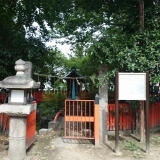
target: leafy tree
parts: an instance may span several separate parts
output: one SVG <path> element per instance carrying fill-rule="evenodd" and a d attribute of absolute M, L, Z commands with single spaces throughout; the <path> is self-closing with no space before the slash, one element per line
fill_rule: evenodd
<path fill-rule="evenodd" d="M 157 67 L 159 56 L 158 47 L 159 49 L 159 2 L 155 0 L 149 0 L 145 1 L 145 26 L 143 32 L 139 32 L 139 2 L 136 0 L 126 0 L 122 1 L 114 0 L 102 0 L 98 1 L 94 0 L 89 1 L 85 0 L 72 0 L 74 1 L 66 0 L 67 1 L 55 0 L 38 1 L 24 0 L 21 1 L 15 0 L 10 1 L 0 1 L 0 22 L 1 28 L 0 35 L 1 69 L 0 71 L 1 79 L 13 73 L 13 63 L 19 58 L 32 61 L 35 66 L 35 71 L 39 71 L 47 67 L 45 58 L 52 56 L 42 42 L 49 40 L 50 36 L 55 38 L 67 36 L 69 43 L 76 43 L 76 50 L 81 57 L 84 53 L 91 57 L 92 64 L 98 65 L 102 63 L 109 67 L 108 77 L 113 77 L 115 70 L 124 71 L 143 71 L 148 70 L 152 73 L 151 80 L 156 83 L 159 79 L 157 75 L 158 72 Z M 39 36 L 35 37 L 38 27 L 32 26 L 33 22 L 37 22 L 39 25 Z M 46 24 L 52 28 L 52 34 L 51 36 L 47 29 Z M 52 52 L 53 56 L 57 52 Z M 143 46 L 139 45 L 140 41 Z M 56 35 L 61 34 L 61 36 Z"/>
<path fill-rule="evenodd" d="M 47 65 L 43 62 L 46 62 L 45 58 L 48 57 L 50 50 L 44 44 L 44 42 L 49 40 L 51 37 L 47 27 L 52 26 L 59 21 L 61 15 L 61 11 L 67 12 L 69 6 L 68 1 L 62 2 L 64 1 L 56 0 L 13 0 L 9 1 L 9 0 L 4 1 L 0 0 L 0 28 L 1 26 L 0 35 L 0 79 L 3 79 L 8 76 L 14 74 L 14 64 L 17 59 L 22 59 L 27 61 L 31 61 L 34 65 L 36 71 L 41 69 Z M 38 26 L 32 24 L 36 22 Z M 56 52 L 52 52 L 53 55 Z M 56 37 L 56 35 L 53 36 Z"/>
<path fill-rule="evenodd" d="M 135 0 L 127 1 L 128 0 L 120 1 L 117 0 L 113 1 L 110 0 L 106 1 L 101 0 L 97 2 L 96 0 L 88 1 L 84 0 L 78 1 L 74 0 L 74 6 L 71 10 L 70 14 L 64 14 L 63 19 L 59 22 L 60 24 L 64 23 L 65 25 L 58 29 L 59 33 L 61 33 L 65 36 L 68 36 L 69 40 L 76 44 L 78 49 L 82 57 L 82 52 L 89 55 L 93 61 L 95 65 L 104 64 L 108 67 L 108 72 L 106 77 L 114 77 L 115 71 L 143 72 L 148 71 L 150 72 L 150 80 L 154 83 L 158 82 L 160 77 L 158 76 L 159 66 L 158 68 L 160 52 L 159 54 L 159 9 L 160 3 L 154 0 L 150 1 L 149 0 L 144 2 L 145 14 L 145 25 L 143 31 L 140 31 L 139 20 L 139 2 Z M 81 49 L 82 45 L 84 50 Z M 62 32 L 65 30 L 66 32 Z"/>

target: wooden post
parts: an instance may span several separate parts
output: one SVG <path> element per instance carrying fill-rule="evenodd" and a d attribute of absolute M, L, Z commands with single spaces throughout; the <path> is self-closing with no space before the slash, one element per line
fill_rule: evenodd
<path fill-rule="evenodd" d="M 116 72 L 115 75 L 115 85 L 116 83 L 115 88 L 116 86 L 115 91 L 115 153 L 118 154 L 119 154 L 119 115 L 118 100 L 118 91 L 119 93 L 118 88 L 118 72 Z"/>
<path fill-rule="evenodd" d="M 145 140 L 145 133 L 144 130 L 145 132 L 144 127 L 145 129 L 144 124 L 145 124 L 144 121 L 144 101 L 140 101 L 140 142 L 144 142 Z"/>
<path fill-rule="evenodd" d="M 95 146 L 99 145 L 99 141 L 100 143 L 99 138 L 99 104 L 95 104 L 94 109 L 94 120 L 95 118 L 94 123 L 94 134 L 95 142 Z"/>
<path fill-rule="evenodd" d="M 145 123 L 146 129 L 146 153 L 149 153 L 150 149 L 150 141 L 149 126 L 149 72 L 146 72 L 146 119 Z"/>

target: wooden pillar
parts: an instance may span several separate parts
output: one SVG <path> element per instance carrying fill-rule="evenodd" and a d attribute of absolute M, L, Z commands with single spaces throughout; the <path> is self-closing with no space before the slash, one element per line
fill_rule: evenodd
<path fill-rule="evenodd" d="M 145 140 L 145 128 L 144 125 L 145 127 L 144 116 L 144 101 L 140 101 L 140 142 L 144 142 Z"/>
<path fill-rule="evenodd" d="M 95 133 L 94 131 L 95 135 L 94 134 L 95 137 L 95 146 L 98 146 L 99 144 L 99 104 L 95 104 L 94 109 L 94 115 L 95 119 L 94 123 Z"/>

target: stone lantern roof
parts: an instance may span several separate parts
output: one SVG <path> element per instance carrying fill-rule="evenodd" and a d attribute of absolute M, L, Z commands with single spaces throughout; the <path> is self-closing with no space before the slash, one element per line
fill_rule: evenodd
<path fill-rule="evenodd" d="M 40 82 L 35 82 L 31 77 L 27 76 L 24 72 L 26 70 L 26 66 L 25 61 L 24 61 L 20 59 L 15 62 L 15 69 L 17 72 L 15 76 L 10 76 L 1 81 L 0 82 L 0 87 L 3 88 L 9 88 L 24 89 L 35 88 L 39 88 L 40 86 Z"/>

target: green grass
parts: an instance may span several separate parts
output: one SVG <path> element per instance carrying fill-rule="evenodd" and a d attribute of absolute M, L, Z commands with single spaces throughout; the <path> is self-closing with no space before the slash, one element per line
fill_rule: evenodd
<path fill-rule="evenodd" d="M 125 146 L 124 145 L 125 150 L 136 151 L 140 148 L 139 147 L 133 143 L 131 142 L 127 142 Z"/>
<path fill-rule="evenodd" d="M 132 152 L 131 156 L 132 156 L 136 159 L 140 159 L 144 158 L 144 157 L 141 151 L 140 152 L 140 148 L 132 142 L 126 142 L 125 147 L 124 145 L 124 149 Z"/>

